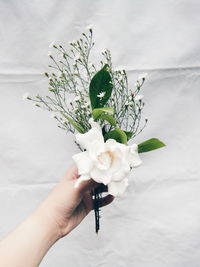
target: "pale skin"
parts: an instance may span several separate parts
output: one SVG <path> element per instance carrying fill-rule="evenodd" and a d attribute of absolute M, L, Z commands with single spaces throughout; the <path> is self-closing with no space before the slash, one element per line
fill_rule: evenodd
<path fill-rule="evenodd" d="M 11 233 L 0 242 L 0 266 L 9 267 L 34 267 L 38 266 L 50 247 L 61 238 L 70 233 L 85 217 L 93 208 L 93 203 L 91 191 L 99 185 L 91 179 L 82 183 L 77 188 L 73 187 L 78 177 L 77 170 L 75 167 L 70 167 L 67 171 L 63 179 L 59 182 L 48 196 L 34 212 L 34 213 L 23 222 Z M 110 194 L 101 199 L 100 207 L 102 207 L 111 203 L 114 198 Z M 107 192 L 107 187 L 102 188 L 102 192 Z"/>

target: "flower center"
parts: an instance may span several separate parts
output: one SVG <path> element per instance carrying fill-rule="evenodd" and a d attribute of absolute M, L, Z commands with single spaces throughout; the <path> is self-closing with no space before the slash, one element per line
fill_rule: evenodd
<path fill-rule="evenodd" d="M 111 151 L 108 151 L 100 153 L 97 157 L 100 164 L 100 167 L 103 169 L 108 169 L 112 164 L 115 157 L 114 153 Z"/>

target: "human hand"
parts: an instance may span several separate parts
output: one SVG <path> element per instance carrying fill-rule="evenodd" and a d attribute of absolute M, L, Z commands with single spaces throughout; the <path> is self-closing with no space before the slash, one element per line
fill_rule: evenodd
<path fill-rule="evenodd" d="M 100 185 L 93 180 L 83 181 L 76 189 L 74 186 L 76 181 L 79 176 L 76 167 L 70 167 L 67 171 L 62 180 L 60 181 L 49 195 L 36 211 L 38 213 L 46 219 L 46 223 L 53 224 L 60 236 L 58 237 L 63 237 L 75 228 L 93 208 L 92 190 Z M 100 207 L 106 206 L 112 202 L 114 198 L 112 195 L 107 195 L 100 200 Z M 102 185 L 102 192 L 107 192 L 107 187 Z"/>

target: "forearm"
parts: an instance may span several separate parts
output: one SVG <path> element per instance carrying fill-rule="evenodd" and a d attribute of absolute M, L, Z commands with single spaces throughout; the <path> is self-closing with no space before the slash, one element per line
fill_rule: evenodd
<path fill-rule="evenodd" d="M 0 242 L 0 266 L 9 267 L 35 267 L 39 265 L 44 256 L 48 250 L 59 238 L 59 234 L 58 230 L 53 223 L 49 222 L 47 217 L 40 211 L 36 211 L 33 215 L 26 219 L 22 224 L 17 227 L 15 231 L 9 234 L 5 239 Z"/>

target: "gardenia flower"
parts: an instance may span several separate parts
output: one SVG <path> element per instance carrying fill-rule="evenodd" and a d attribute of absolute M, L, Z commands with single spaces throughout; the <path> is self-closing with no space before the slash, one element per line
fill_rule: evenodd
<path fill-rule="evenodd" d="M 123 194 L 126 189 L 128 185 L 128 174 L 131 169 L 138 166 L 142 163 L 140 158 L 138 154 L 138 147 L 135 143 L 130 146 L 119 143 L 113 139 L 108 139 L 105 143 L 103 137 L 101 128 L 99 124 L 92 119 L 90 119 L 89 122 L 92 127 L 89 131 L 83 134 L 80 133 L 76 134 L 76 140 L 86 151 L 75 154 L 73 158 L 77 166 L 80 177 L 77 180 L 75 187 L 76 187 L 83 181 L 88 180 L 92 178 L 95 182 L 102 183 L 108 186 L 108 193 L 117 196 Z"/>

